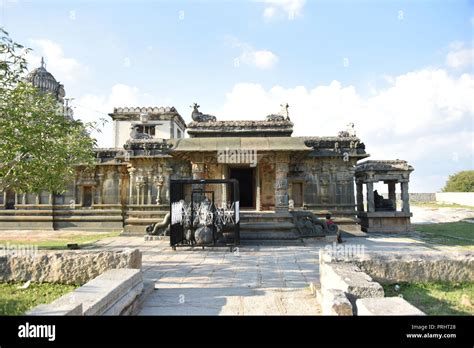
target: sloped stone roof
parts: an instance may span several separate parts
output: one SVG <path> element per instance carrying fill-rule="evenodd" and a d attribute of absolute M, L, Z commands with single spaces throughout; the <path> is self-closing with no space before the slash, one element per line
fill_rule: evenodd
<path fill-rule="evenodd" d="M 162 113 L 160 114 L 169 113 L 177 113 L 177 110 L 173 107 L 165 106 L 167 107 L 159 107 L 155 106 L 153 107 L 118 107 L 114 108 L 114 114 L 120 114 L 141 113 L 152 113 L 157 114 Z"/>
<path fill-rule="evenodd" d="M 188 134 L 192 137 L 199 137 L 220 136 L 224 137 L 241 136 L 252 136 L 256 137 L 263 136 L 291 136 L 293 129 L 293 122 L 286 120 L 280 121 L 258 120 L 240 120 L 232 121 L 227 121 L 197 122 L 194 121 L 188 124 Z"/>
<path fill-rule="evenodd" d="M 396 160 L 369 160 L 358 164 L 355 169 L 356 173 L 360 173 L 370 171 L 378 172 L 393 171 L 406 171 L 410 172 L 415 169 L 404 160 Z"/>

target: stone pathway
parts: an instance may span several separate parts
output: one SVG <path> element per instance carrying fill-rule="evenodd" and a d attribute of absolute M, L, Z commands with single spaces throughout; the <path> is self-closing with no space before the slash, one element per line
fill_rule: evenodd
<path fill-rule="evenodd" d="M 139 315 L 319 315 L 322 311 L 309 289 L 310 282 L 319 283 L 319 249 L 335 246 L 320 240 L 310 240 L 281 244 L 266 242 L 242 245 L 233 253 L 226 248 L 179 248 L 174 252 L 167 241 L 144 241 L 142 237 L 116 237 L 99 241 L 96 246 L 107 249 L 139 248 L 143 255 L 143 269 L 145 279 L 155 284 L 155 289 L 146 300 Z M 363 246 L 365 252 L 378 252 L 404 254 L 411 254 L 421 252 L 457 252 L 458 248 L 431 245 L 404 235 L 382 235 L 372 234 L 368 238 L 360 237 L 346 238 L 341 247 L 349 248 L 351 252 Z"/>
<path fill-rule="evenodd" d="M 155 282 L 155 289 L 144 303 L 141 315 L 320 315 L 320 308 L 309 287 L 310 282 L 317 282 L 319 278 L 319 248 L 314 245 L 306 246 L 302 242 L 283 245 L 262 244 L 258 245 L 243 245 L 231 253 L 228 248 L 193 248 L 183 247 L 173 251 L 165 241 L 156 241 L 144 242 L 133 237 L 122 237 L 100 242 L 105 248 L 139 247 L 143 254 L 143 263 L 144 279 Z"/>

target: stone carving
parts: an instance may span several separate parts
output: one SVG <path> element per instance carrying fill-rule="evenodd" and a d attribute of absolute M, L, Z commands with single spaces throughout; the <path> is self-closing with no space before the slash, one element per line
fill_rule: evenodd
<path fill-rule="evenodd" d="M 292 211 L 291 213 L 293 216 L 293 222 L 295 225 L 297 230 L 301 237 L 319 236 L 323 236 L 329 234 L 337 234 L 339 228 L 336 224 L 332 224 L 328 225 L 324 220 L 319 219 L 310 211 Z"/>
<path fill-rule="evenodd" d="M 354 123 L 350 122 L 347 126 L 347 129 L 344 131 L 340 131 L 338 134 L 339 137 L 355 137 L 356 135 L 356 133 L 354 127 Z"/>
<path fill-rule="evenodd" d="M 132 130 L 130 134 L 130 138 L 133 139 L 152 139 L 152 136 L 148 134 L 138 131 L 139 126 L 137 125 L 133 125 L 131 128 Z"/>
<path fill-rule="evenodd" d="M 193 109 L 191 117 L 192 117 L 193 121 L 200 122 L 212 122 L 216 121 L 216 117 L 211 115 L 205 114 L 204 114 L 197 109 L 200 107 L 197 103 L 193 103 L 193 105 L 191 106 Z"/>
<path fill-rule="evenodd" d="M 266 117 L 266 121 L 274 121 L 278 122 L 285 121 L 285 117 L 279 114 L 271 114 L 267 116 Z"/>
<path fill-rule="evenodd" d="M 150 235 L 154 235 L 169 236 L 170 232 L 170 220 L 171 216 L 170 213 L 167 213 L 162 221 L 162 222 L 157 223 L 149 225 L 146 228 L 146 233 Z"/>
<path fill-rule="evenodd" d="M 395 211 L 395 208 L 392 201 L 389 199 L 384 199 L 383 195 L 378 194 L 377 190 L 375 190 L 374 193 L 374 199 L 375 211 Z"/>
<path fill-rule="evenodd" d="M 286 121 L 290 121 L 288 108 L 289 110 L 289 104 L 281 104 L 282 109 L 279 114 L 271 114 L 267 116 L 266 117 L 266 121 L 274 121 L 279 122 Z"/>

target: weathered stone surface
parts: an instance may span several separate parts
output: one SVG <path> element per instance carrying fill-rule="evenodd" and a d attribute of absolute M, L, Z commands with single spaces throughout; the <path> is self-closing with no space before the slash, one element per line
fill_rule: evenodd
<path fill-rule="evenodd" d="M 129 305 L 134 299 L 143 290 L 143 276 L 140 270 L 130 269 L 113 269 L 102 274 L 75 291 L 74 294 L 77 301 L 83 303 L 83 315 L 102 315 L 107 313 L 109 315 L 116 315 L 120 314 L 121 310 Z M 130 291 L 133 296 L 127 296 Z"/>
<path fill-rule="evenodd" d="M 26 312 L 25 315 L 34 316 L 69 316 L 74 315 L 78 316 L 82 315 L 82 304 L 74 302 L 74 303 L 69 302 L 58 299 L 49 304 L 41 304 Z"/>
<path fill-rule="evenodd" d="M 358 298 L 371 297 L 384 297 L 384 291 L 382 287 L 379 283 L 373 281 L 369 275 L 361 271 L 357 266 L 347 263 L 322 263 L 320 267 L 321 274 L 320 278 L 321 282 L 321 287 L 323 292 L 328 289 L 336 289 L 344 292 L 351 302 Z"/>
<path fill-rule="evenodd" d="M 130 307 L 141 293 L 143 289 L 143 276 L 140 270 L 136 269 L 113 269 L 107 271 L 79 288 L 63 296 L 49 304 L 44 304 L 36 307 L 26 314 L 30 315 L 119 315 L 125 310 Z"/>
<path fill-rule="evenodd" d="M 108 270 L 118 268 L 130 268 L 141 269 L 141 252 L 137 249 L 126 249 L 121 251 L 74 251 L 52 252 L 42 252 L 35 255 L 20 255 L 0 257 L 0 281 L 4 282 L 11 281 L 24 281 L 45 282 L 69 284 L 83 284 Z"/>
<path fill-rule="evenodd" d="M 413 316 L 426 315 L 422 311 L 417 308 L 402 298 L 400 297 L 387 297 L 383 298 L 365 298 L 356 300 L 357 314 L 360 315 L 402 315 Z"/>
<path fill-rule="evenodd" d="M 348 316 L 353 316 L 353 307 L 351 303 L 343 291 L 336 289 L 325 288 L 324 290 L 320 289 L 317 290 L 318 294 L 317 295 L 318 300 L 322 308 L 322 314 L 325 315 Z"/>
<path fill-rule="evenodd" d="M 355 254 L 348 258 L 341 257 L 341 255 L 332 255 L 329 251 L 321 250 L 320 259 L 320 264 L 333 262 L 348 263 L 353 263 L 358 266 L 361 270 L 367 273 L 375 280 L 383 283 L 406 282 L 425 282 L 448 281 L 459 282 L 474 281 L 474 254 L 468 251 L 464 252 L 449 253 L 443 252 L 434 252 L 414 253 L 410 254 L 370 252 L 359 255 Z"/>
<path fill-rule="evenodd" d="M 402 256 L 389 254 L 385 255 L 378 254 L 373 256 L 369 259 L 357 261 L 358 266 L 378 281 L 386 283 L 399 282 L 425 282 L 448 281 L 457 282 L 474 281 L 474 255 L 471 253 L 447 253 L 442 254 L 428 254 L 406 255 Z"/>

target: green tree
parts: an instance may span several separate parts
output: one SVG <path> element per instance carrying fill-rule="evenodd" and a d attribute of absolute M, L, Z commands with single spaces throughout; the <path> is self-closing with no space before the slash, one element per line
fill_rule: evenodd
<path fill-rule="evenodd" d="M 12 40 L 7 32 L 0 27 L 0 163 L 0 189 L 11 189 L 19 193 L 29 192 L 38 193 L 44 190 L 54 193 L 59 193 L 63 192 L 75 173 L 77 165 L 92 165 L 94 160 L 93 149 L 95 142 L 88 134 L 88 130 L 95 127 L 94 123 L 85 124 L 65 117 L 62 111 L 62 107 L 54 97 L 48 93 L 43 93 L 24 79 L 27 67 L 25 56 L 29 50 Z"/>
<path fill-rule="evenodd" d="M 461 171 L 455 174 L 450 176 L 444 188 L 443 187 L 443 192 L 474 192 L 474 170 L 469 170 L 467 171 Z"/>

